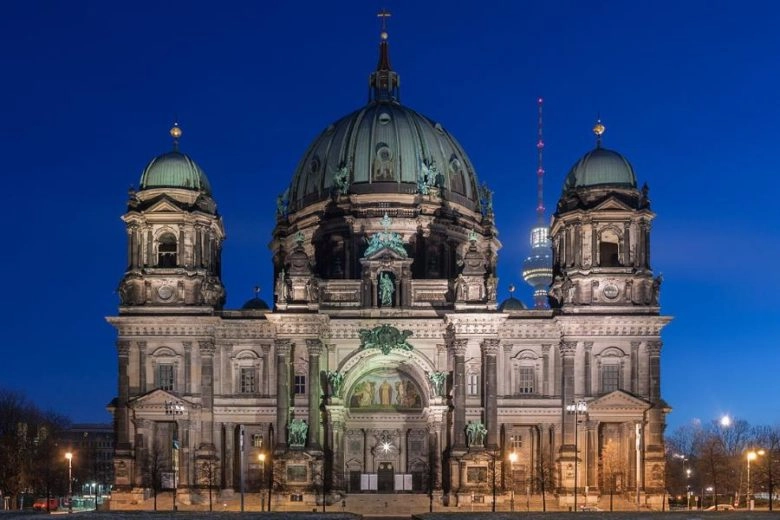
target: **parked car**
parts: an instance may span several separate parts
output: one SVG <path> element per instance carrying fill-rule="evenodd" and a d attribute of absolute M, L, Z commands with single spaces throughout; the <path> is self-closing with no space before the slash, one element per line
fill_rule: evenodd
<path fill-rule="evenodd" d="M 734 511 L 735 509 L 734 505 L 728 504 L 720 504 L 716 505 L 713 505 L 706 508 L 705 511 Z"/>
<path fill-rule="evenodd" d="M 59 506 L 59 500 L 56 498 L 49 498 L 47 506 L 47 498 L 37 498 L 33 504 L 33 510 L 38 511 L 56 511 Z"/>

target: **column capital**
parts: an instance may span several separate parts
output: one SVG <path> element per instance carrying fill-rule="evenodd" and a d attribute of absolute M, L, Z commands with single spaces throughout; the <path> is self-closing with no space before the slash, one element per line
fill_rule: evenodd
<path fill-rule="evenodd" d="M 182 344 L 184 348 L 185 351 L 187 351 L 191 350 L 192 346 L 192 342 L 190 341 L 183 341 Z"/>
<path fill-rule="evenodd" d="M 552 344 L 542 344 L 541 346 L 543 355 L 544 354 L 549 354 Z"/>
<path fill-rule="evenodd" d="M 465 356 L 466 350 L 467 350 L 468 340 L 466 339 L 454 339 L 452 342 L 452 347 L 453 351 L 456 356 Z"/>
<path fill-rule="evenodd" d="M 511 353 L 511 352 L 514 347 L 514 345 L 505 343 L 503 345 L 503 350 L 507 353 Z"/>
<path fill-rule="evenodd" d="M 147 346 L 147 342 L 145 341 L 136 341 L 136 345 L 139 349 L 140 350 L 145 350 Z"/>
<path fill-rule="evenodd" d="M 118 340 L 116 343 L 117 350 L 120 357 L 128 357 L 130 349 L 130 341 L 124 340 Z"/>
<path fill-rule="evenodd" d="M 289 355 L 291 348 L 291 340 L 283 338 L 284 339 L 275 339 L 274 344 L 276 351 L 277 356 L 285 356 Z"/>
<path fill-rule="evenodd" d="M 500 343 L 500 340 L 496 338 L 487 338 L 482 341 L 481 346 L 482 352 L 487 356 L 496 356 L 497 354 Z"/>
<path fill-rule="evenodd" d="M 646 344 L 647 351 L 650 356 L 660 356 L 660 352 L 662 347 L 662 341 L 648 341 Z"/>
<path fill-rule="evenodd" d="M 315 357 L 320 355 L 322 351 L 323 347 L 321 340 L 316 338 L 314 339 L 306 339 L 306 344 L 309 357 Z"/>
<path fill-rule="evenodd" d="M 587 341 L 583 343 L 584 348 L 586 352 L 590 352 L 592 349 L 594 342 L 590 341 Z"/>
<path fill-rule="evenodd" d="M 201 341 L 198 342 L 201 355 L 209 356 L 213 356 L 215 352 L 215 345 L 213 341 L 209 340 Z"/>
<path fill-rule="evenodd" d="M 561 355 L 566 356 L 574 356 L 577 346 L 577 341 L 561 341 L 559 348 Z"/>

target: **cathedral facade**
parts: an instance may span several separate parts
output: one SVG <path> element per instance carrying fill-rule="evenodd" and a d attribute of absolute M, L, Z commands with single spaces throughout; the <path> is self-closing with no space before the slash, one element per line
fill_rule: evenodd
<path fill-rule="evenodd" d="M 579 160 L 569 172 L 548 233 L 554 250 L 549 309 L 529 309 L 513 297 L 499 304 L 496 299 L 498 242 L 490 190 L 480 182 L 463 148 L 442 125 L 399 103 L 399 75 L 390 67 L 387 37 L 383 32 L 377 69 L 371 74 L 369 104 L 329 125 L 306 150 L 286 191 L 278 197 L 276 223 L 271 243 L 275 276 L 274 300 L 270 306 L 256 297 L 239 309 L 226 309 L 220 250 L 226 234 L 206 175 L 189 156 L 178 150 L 179 128 L 173 127 L 174 150 L 150 161 L 124 213 L 128 243 L 128 265 L 119 286 L 120 312 L 107 320 L 116 328 L 119 369 L 118 394 L 112 405 L 116 431 L 114 504 L 138 499 L 154 488 L 176 489 L 175 497 L 183 503 L 200 502 L 207 487 L 228 494 L 245 489 L 269 491 L 274 504 L 332 502 L 349 493 L 425 493 L 441 504 L 460 507 L 476 501 L 507 500 L 515 491 L 545 496 L 565 507 L 595 503 L 601 495 L 622 493 L 645 505 L 660 508 L 664 485 L 663 430 L 668 409 L 660 394 L 661 330 L 670 319 L 659 313 L 660 280 L 650 268 L 650 231 L 654 213 L 627 160 L 599 143 Z"/>

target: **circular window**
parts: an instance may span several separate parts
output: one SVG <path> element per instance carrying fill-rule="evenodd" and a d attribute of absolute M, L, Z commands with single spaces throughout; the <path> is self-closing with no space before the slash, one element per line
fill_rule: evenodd
<path fill-rule="evenodd" d="M 613 299 L 617 297 L 619 293 L 619 290 L 616 285 L 612 284 L 609 284 L 604 287 L 603 292 L 604 296 L 609 299 Z"/>
<path fill-rule="evenodd" d="M 168 285 L 163 285 L 157 289 L 158 296 L 162 300 L 168 300 L 172 298 L 174 294 L 174 290 L 172 286 Z"/>
<path fill-rule="evenodd" d="M 391 121 L 391 117 L 388 113 L 384 112 L 383 112 L 379 115 L 378 119 L 379 123 L 383 125 L 387 124 Z"/>

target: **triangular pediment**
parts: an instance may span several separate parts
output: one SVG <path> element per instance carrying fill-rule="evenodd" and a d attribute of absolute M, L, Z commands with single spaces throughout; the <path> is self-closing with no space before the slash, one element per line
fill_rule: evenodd
<path fill-rule="evenodd" d="M 638 413 L 643 412 L 651 407 L 653 403 L 622 390 L 616 390 L 598 398 L 592 401 L 588 405 L 588 410 L 590 414 L 603 413 L 607 414 Z"/>
<path fill-rule="evenodd" d="M 162 198 L 154 203 L 149 207 L 145 209 L 145 213 L 162 213 L 171 212 L 178 213 L 182 212 L 182 208 L 174 201 L 166 197 Z"/>
<path fill-rule="evenodd" d="M 610 197 L 598 204 L 593 210 L 596 211 L 634 211 L 634 209 L 629 206 L 622 201 L 615 197 Z"/>
<path fill-rule="evenodd" d="M 390 259 L 395 260 L 409 260 L 408 256 L 403 255 L 399 252 L 389 247 L 384 247 L 363 258 L 366 260 L 386 260 Z"/>
<path fill-rule="evenodd" d="M 128 406 L 138 414 L 151 415 L 161 414 L 166 415 L 171 415 L 186 416 L 196 405 L 170 392 L 160 389 L 155 389 L 151 391 L 134 398 L 128 402 Z"/>

